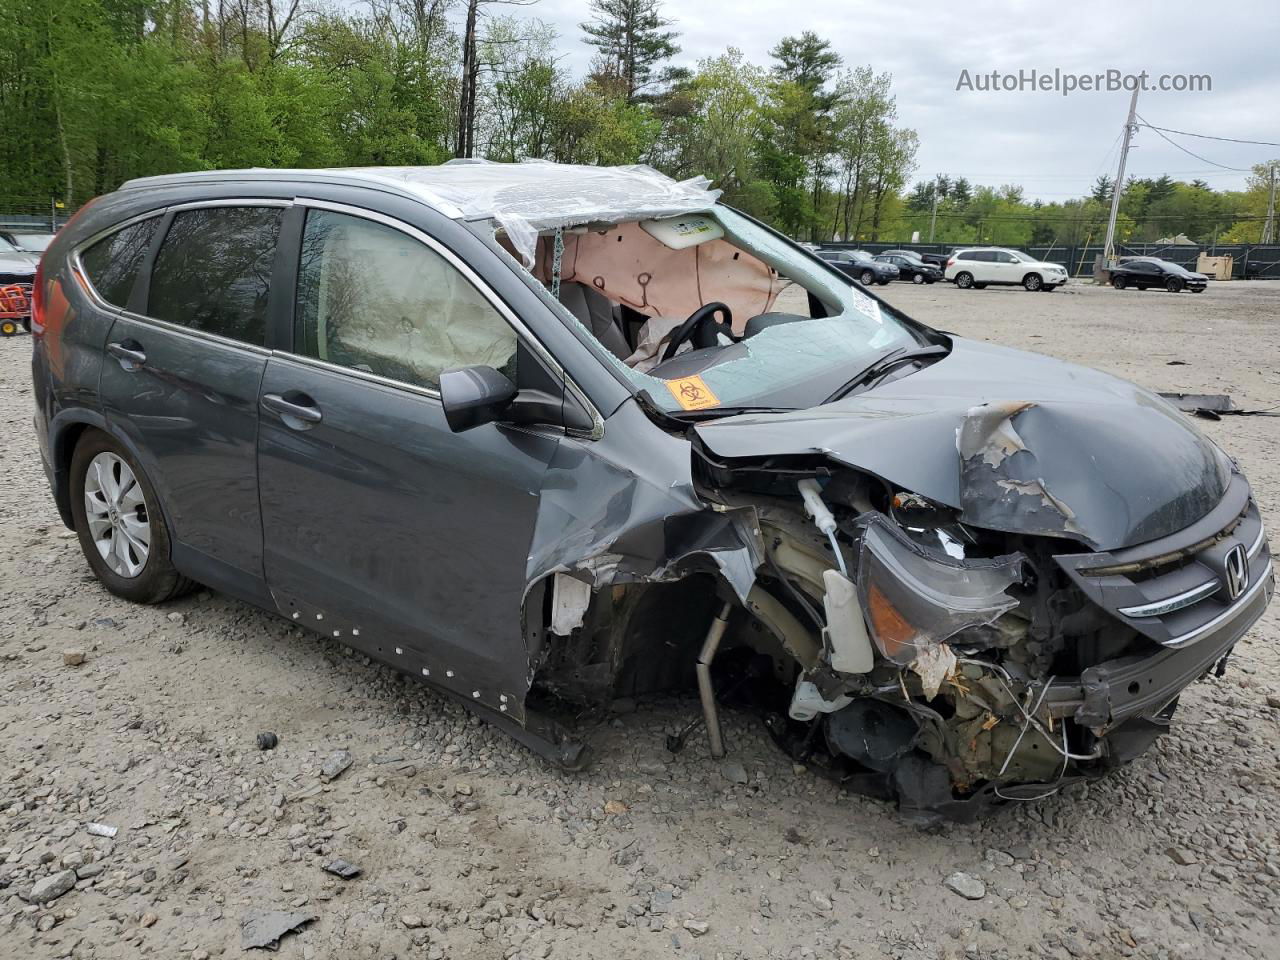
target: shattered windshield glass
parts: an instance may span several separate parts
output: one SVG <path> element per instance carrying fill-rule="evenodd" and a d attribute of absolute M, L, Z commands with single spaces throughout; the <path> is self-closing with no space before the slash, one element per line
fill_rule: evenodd
<path fill-rule="evenodd" d="M 703 252 L 659 249 L 629 222 L 621 222 L 580 237 L 562 237 L 561 302 L 567 305 L 563 291 L 576 279 L 606 296 L 615 313 L 619 303 L 640 307 L 636 315 L 646 322 L 625 349 L 606 349 L 601 342 L 599 325 L 570 309 L 565 310 L 590 331 L 599 356 L 627 382 L 669 412 L 757 406 L 807 407 L 820 403 L 840 384 L 892 349 L 919 345 L 912 332 L 841 274 L 768 229 L 729 208 L 717 204 L 705 211 L 723 230 L 723 237 L 705 244 Z M 752 297 L 741 296 L 733 315 L 732 336 L 722 336 L 717 345 L 697 350 L 685 343 L 672 360 L 653 352 L 640 356 L 649 340 L 661 351 L 691 312 L 749 286 Z M 541 254 L 533 272 L 548 288 L 556 287 L 550 256 Z M 598 240 L 613 259 L 602 260 L 590 246 Z M 669 295 L 687 286 L 695 291 L 694 298 Z M 636 251 L 627 257 L 616 255 L 623 249 Z M 714 293 L 717 281 L 727 293 Z"/>

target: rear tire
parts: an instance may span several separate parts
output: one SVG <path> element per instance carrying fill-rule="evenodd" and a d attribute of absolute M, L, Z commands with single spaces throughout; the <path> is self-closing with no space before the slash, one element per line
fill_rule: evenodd
<path fill-rule="evenodd" d="M 966 271 L 963 271 L 957 274 L 954 281 L 957 287 L 961 289 L 969 289 L 973 287 L 974 283 L 972 274 Z"/>
<path fill-rule="evenodd" d="M 0 336 L 7 337 L 15 336 L 19 328 L 17 322 L 12 320 L 4 320 L 0 322 Z"/>
<path fill-rule="evenodd" d="M 1112 279 L 1112 285 L 1116 290 L 1125 290 L 1128 282 L 1124 276 L 1114 276 Z"/>
<path fill-rule="evenodd" d="M 860 277 L 860 282 L 865 286 L 871 286 L 875 280 L 875 276 L 872 270 L 863 270 Z"/>
<path fill-rule="evenodd" d="M 155 489 L 131 454 L 113 438 L 98 430 L 87 430 L 81 437 L 72 456 L 70 475 L 71 510 L 80 546 L 97 579 L 113 594 L 135 602 L 153 604 L 171 599 L 191 590 L 195 583 L 177 572 L 170 559 L 171 540 Z"/>

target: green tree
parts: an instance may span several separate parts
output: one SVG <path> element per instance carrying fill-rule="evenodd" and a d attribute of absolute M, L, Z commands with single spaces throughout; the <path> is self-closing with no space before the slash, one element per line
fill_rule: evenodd
<path fill-rule="evenodd" d="M 628 103 L 633 103 L 657 84 L 672 79 L 670 73 L 658 68 L 680 51 L 675 42 L 678 33 L 667 29 L 673 22 L 661 16 L 661 0 L 592 0 L 590 9 L 593 18 L 580 24 L 586 43 L 598 51 L 596 69 L 597 80 L 615 82 Z"/>

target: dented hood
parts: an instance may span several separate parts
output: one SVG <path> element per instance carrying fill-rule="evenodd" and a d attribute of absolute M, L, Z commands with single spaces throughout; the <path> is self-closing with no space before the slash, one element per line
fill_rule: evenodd
<path fill-rule="evenodd" d="M 1008 532 L 1070 537 L 1099 550 L 1117 549 L 1168 535 L 1201 518 L 1222 499 L 1230 474 L 1230 461 L 1173 406 L 1152 393 L 1116 377 L 1045 356 L 954 338 L 952 352 L 939 363 L 866 392 L 818 407 L 782 414 L 737 416 L 700 424 L 695 429 L 708 450 L 719 458 L 821 454 L 958 509 L 965 523 Z"/>

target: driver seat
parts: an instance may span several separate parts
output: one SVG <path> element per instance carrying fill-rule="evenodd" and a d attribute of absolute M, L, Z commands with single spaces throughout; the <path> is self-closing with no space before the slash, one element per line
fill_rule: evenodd
<path fill-rule="evenodd" d="M 579 282 L 562 282 L 558 299 L 593 335 L 603 346 L 620 359 L 625 359 L 633 353 L 614 318 L 612 304 L 606 296 L 593 288 Z"/>

